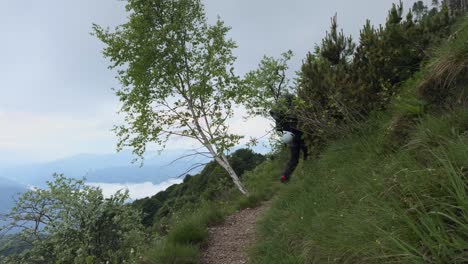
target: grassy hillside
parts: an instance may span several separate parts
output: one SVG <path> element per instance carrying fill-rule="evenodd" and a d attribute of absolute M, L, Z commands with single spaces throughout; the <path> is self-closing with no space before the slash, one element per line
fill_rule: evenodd
<path fill-rule="evenodd" d="M 444 7 L 432 9 L 415 24 L 410 12 L 404 21 L 401 10 L 395 5 L 389 13 L 389 18 L 385 28 L 374 29 L 368 24 L 361 33 L 361 40 L 353 59 L 339 55 L 338 62 L 327 62 L 326 51 L 335 50 L 325 46 L 308 56 L 302 70 L 302 81 L 311 86 L 298 95 L 305 104 L 302 109 L 310 115 L 300 116 L 306 133 L 317 132 L 308 139 L 317 155 L 306 162 L 301 161 L 290 183 L 286 185 L 279 183 L 279 176 L 288 156 L 287 151 L 270 155 L 264 163 L 254 162 L 244 167 L 242 179 L 251 194 L 247 197 L 241 196 L 223 176 L 224 172 L 213 163 L 198 176 L 189 178 L 185 182 L 153 197 L 134 203 L 146 213 L 145 225 L 153 229 L 152 243 L 144 250 L 142 263 L 198 263 L 200 251 L 205 245 L 208 234 L 207 227 L 220 222 L 224 216 L 242 208 L 254 206 L 263 200 L 273 199 L 272 207 L 258 224 L 258 241 L 251 253 L 251 263 L 468 263 L 468 187 L 467 182 L 468 154 L 468 99 L 467 95 L 468 25 L 466 18 L 461 18 L 457 27 L 450 33 L 452 19 Z M 349 109 L 358 111 L 360 117 L 356 119 L 335 102 L 336 97 L 351 105 Z M 329 33 L 325 42 L 339 47 L 342 40 Z M 307 120 L 316 120 L 318 124 L 306 124 Z M 241 158 L 235 167 L 245 162 Z M 321 94 L 327 87 L 329 94 Z M 324 104 L 317 108 L 317 102 Z"/>
<path fill-rule="evenodd" d="M 259 239 L 251 255 L 252 263 L 468 263 L 468 144 L 468 20 L 464 18 L 452 35 L 433 53 L 432 57 L 421 70 L 401 86 L 402 92 L 392 100 L 391 107 L 385 112 L 373 112 L 367 121 L 353 125 L 348 136 L 329 144 L 316 160 L 300 164 L 289 185 L 283 187 L 275 199 L 271 209 L 259 224 Z"/>

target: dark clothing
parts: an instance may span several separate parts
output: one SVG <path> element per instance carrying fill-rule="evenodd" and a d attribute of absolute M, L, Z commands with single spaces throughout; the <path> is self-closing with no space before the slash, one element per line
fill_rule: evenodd
<path fill-rule="evenodd" d="M 290 159 L 286 165 L 283 175 L 288 179 L 291 175 L 297 166 L 299 161 L 300 153 L 302 149 L 304 161 L 307 159 L 308 151 L 307 147 L 302 138 L 303 132 L 298 129 L 298 120 L 296 117 L 283 113 L 276 111 L 270 111 L 271 116 L 275 119 L 276 123 L 276 130 L 281 132 L 286 131 L 292 132 L 294 135 L 293 143 L 289 145 L 290 151 Z"/>
<path fill-rule="evenodd" d="M 289 146 L 290 152 L 290 159 L 286 165 L 286 167 L 284 170 L 283 174 L 286 178 L 290 179 L 289 178 L 297 166 L 298 165 L 301 149 L 303 153 L 303 159 L 306 160 L 308 156 L 308 149 L 302 138 L 302 132 L 298 133 L 300 134 L 295 134 L 293 142 L 294 143 Z"/>
<path fill-rule="evenodd" d="M 294 134 L 298 133 L 302 134 L 302 132 L 297 129 L 298 125 L 298 120 L 296 117 L 277 111 L 272 111 L 274 110 L 270 111 L 270 115 L 275 119 L 276 125 L 276 130 L 280 132 L 284 131 L 288 131 L 293 133 Z"/>

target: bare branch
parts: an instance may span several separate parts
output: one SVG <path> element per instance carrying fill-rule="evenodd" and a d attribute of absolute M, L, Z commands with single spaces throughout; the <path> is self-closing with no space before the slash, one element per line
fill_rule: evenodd
<path fill-rule="evenodd" d="M 191 167 L 181 174 L 177 176 L 176 177 L 176 178 L 180 178 L 186 175 L 191 171 L 193 171 L 193 170 L 206 165 L 209 163 L 195 163 L 197 164 L 193 164 Z"/>
<path fill-rule="evenodd" d="M 212 157 L 205 154 L 202 154 L 201 152 L 197 152 L 195 153 L 184 155 L 170 162 L 167 166 L 174 164 L 176 162 L 185 158 L 196 156 L 202 155 L 203 156 L 209 158 L 210 158 Z M 209 152 L 202 152 L 204 153 L 211 153 Z"/>
<path fill-rule="evenodd" d="M 281 78 L 281 80 L 279 84 L 277 89 L 277 93 L 275 95 L 274 93 L 275 97 L 275 101 L 278 102 L 279 96 L 280 98 L 283 82 L 284 82 L 286 77 L 285 70 L 282 70 L 282 74 L 280 76 L 279 72 L 278 74 Z"/>
<path fill-rule="evenodd" d="M 199 141 L 201 140 L 195 136 L 190 135 L 186 134 L 181 133 L 183 132 L 173 131 L 161 130 L 162 134 L 166 134 L 179 136 L 182 137 L 186 137 L 198 140 Z"/>

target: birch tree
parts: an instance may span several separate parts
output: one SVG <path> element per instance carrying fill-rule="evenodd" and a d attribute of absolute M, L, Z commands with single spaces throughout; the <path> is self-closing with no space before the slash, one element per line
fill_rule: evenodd
<path fill-rule="evenodd" d="M 249 72 L 245 76 L 243 82 L 244 95 L 243 102 L 249 115 L 252 116 L 258 115 L 267 118 L 271 118 L 269 111 L 272 109 L 281 105 L 281 97 L 294 92 L 293 86 L 291 87 L 289 78 L 287 77 L 288 65 L 289 62 L 293 56 L 293 52 L 289 50 L 281 54 L 281 57 L 277 58 L 265 56 L 263 58 L 260 62 L 257 69 Z"/>
<path fill-rule="evenodd" d="M 119 138 L 118 148 L 131 147 L 135 153 L 141 157 L 149 143 L 156 143 L 164 148 L 170 138 L 179 136 L 195 140 L 205 147 L 207 151 L 228 173 L 240 192 L 247 195 L 247 191 L 230 165 L 225 153 L 239 142 L 240 136 L 229 133 L 227 121 L 233 114 L 233 107 L 240 94 L 238 87 L 239 79 L 234 73 L 233 64 L 236 58 L 231 54 L 237 44 L 226 36 L 230 29 L 219 18 L 214 25 L 208 25 L 204 12 L 204 8 L 200 0 L 128 0 L 126 7 L 128 14 L 128 22 L 112 30 L 94 24 L 94 33 L 106 46 L 103 51 L 104 56 L 111 60 L 110 68 L 117 70 L 121 87 L 116 93 L 123 105 L 121 111 L 125 116 L 125 124 L 114 128 Z"/>

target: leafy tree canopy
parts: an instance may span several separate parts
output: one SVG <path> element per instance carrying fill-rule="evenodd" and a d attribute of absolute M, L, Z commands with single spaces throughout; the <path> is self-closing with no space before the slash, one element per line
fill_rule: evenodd
<path fill-rule="evenodd" d="M 241 192 L 246 192 L 224 154 L 229 149 L 237 144 L 241 136 L 229 133 L 227 121 L 233 114 L 233 105 L 240 98 L 239 79 L 234 73 L 233 64 L 235 60 L 232 51 L 236 46 L 235 42 L 225 37 L 229 29 L 220 19 L 213 25 L 207 24 L 203 6 L 200 0 L 129 0 L 126 6 L 129 16 L 128 22 L 118 27 L 113 31 L 94 25 L 94 34 L 107 45 L 103 53 L 112 63 L 110 68 L 117 70 L 122 87 L 116 93 L 123 105 L 121 111 L 125 116 L 125 124 L 115 128 L 120 140 L 117 148 L 130 147 L 141 157 L 145 151 L 147 144 L 152 143 L 164 146 L 168 139 L 174 136 L 187 137 L 197 141 L 204 146 L 216 161 L 229 173 Z"/>
<path fill-rule="evenodd" d="M 66 179 L 63 175 L 54 174 L 54 182 L 47 182 L 48 188 L 30 190 L 20 196 L 14 208 L 6 216 L 10 223 L 0 229 L 4 231 L 15 228 L 20 230 L 11 241 L 22 241 L 31 247 L 19 255 L 7 258 L 4 262 L 11 263 L 118 263 L 129 262 L 135 257 L 143 238 L 140 213 L 124 203 L 129 199 L 128 192 L 119 192 L 107 199 L 104 198 L 101 189 L 85 185 L 83 180 Z"/>

